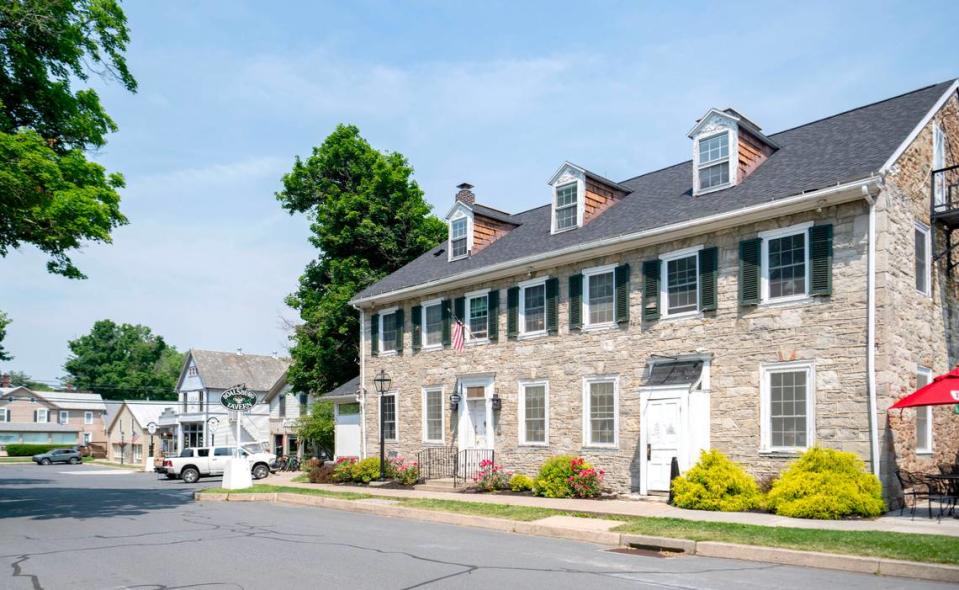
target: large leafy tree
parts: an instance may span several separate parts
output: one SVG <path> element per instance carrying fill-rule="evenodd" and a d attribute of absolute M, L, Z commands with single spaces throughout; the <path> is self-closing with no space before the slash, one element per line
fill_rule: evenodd
<path fill-rule="evenodd" d="M 311 243 L 320 250 L 317 259 L 309 263 L 299 282 L 299 289 L 287 298 L 287 303 L 299 311 L 303 323 L 294 330 L 288 379 L 300 391 L 324 392 L 355 376 L 358 362 L 358 313 L 347 303 L 357 292 L 407 263 L 438 243 L 445 234 L 445 225 L 432 214 L 419 186 L 412 178 L 413 170 L 402 154 L 375 150 L 353 125 L 339 125 L 304 162 L 297 156 L 292 171 L 283 176 L 283 189 L 276 198 L 291 213 L 305 213 L 311 221 Z"/>
<path fill-rule="evenodd" d="M 176 398 L 175 390 L 183 355 L 148 328 L 142 325 L 118 324 L 110 320 L 100 320 L 95 323 L 89 334 L 68 342 L 71 354 L 64 366 L 69 376 L 64 379 L 78 389 L 98 393 L 106 399 L 144 399 L 171 400 Z"/>
<path fill-rule="evenodd" d="M 17 387 L 25 387 L 37 391 L 51 391 L 53 388 L 46 384 L 35 380 L 29 375 L 22 371 L 11 370 L 8 374 L 12 386 Z"/>
<path fill-rule="evenodd" d="M 13 357 L 4 349 L 2 343 L 6 335 L 6 329 L 11 321 L 9 318 L 4 312 L 0 311 L 0 361 L 7 361 L 12 360 Z"/>

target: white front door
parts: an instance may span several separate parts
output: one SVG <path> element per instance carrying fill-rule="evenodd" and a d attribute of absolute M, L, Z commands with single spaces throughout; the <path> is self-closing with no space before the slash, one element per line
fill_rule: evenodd
<path fill-rule="evenodd" d="M 360 406 L 358 402 L 337 403 L 336 405 L 334 453 L 336 457 L 360 457 L 361 451 Z"/>
<path fill-rule="evenodd" d="M 467 419 L 468 427 L 465 433 L 464 448 L 473 448 L 482 449 L 491 448 L 487 440 L 487 424 L 486 403 L 486 399 L 475 399 L 467 401 Z"/>
<path fill-rule="evenodd" d="M 679 397 L 667 399 L 653 399 L 648 402 L 644 423 L 647 435 L 647 488 L 651 491 L 668 491 L 670 487 L 670 472 L 672 457 L 680 459 L 682 428 L 681 406 Z"/>
<path fill-rule="evenodd" d="M 492 449 L 494 445 L 491 398 L 493 389 L 493 380 L 463 381 L 463 396 L 459 408 L 459 419 L 458 424 L 460 449 Z"/>

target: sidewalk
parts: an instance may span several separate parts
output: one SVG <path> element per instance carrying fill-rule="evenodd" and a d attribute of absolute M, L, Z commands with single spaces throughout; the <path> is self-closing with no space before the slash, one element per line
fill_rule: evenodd
<path fill-rule="evenodd" d="M 664 503 L 633 500 L 607 500 L 553 499 L 528 496 L 523 496 L 389 489 L 321 484 L 295 483 L 291 481 L 299 473 L 281 472 L 260 483 L 342 492 L 350 491 L 383 497 L 432 499 L 547 508 L 565 511 L 609 515 L 672 518 L 696 521 L 722 522 L 765 526 L 852 531 L 862 530 L 955 536 L 959 538 L 959 519 L 944 516 L 940 522 L 935 517 L 937 508 L 933 510 L 934 517 L 930 519 L 923 508 L 918 509 L 915 519 L 910 519 L 908 508 L 901 518 L 897 511 L 874 520 L 859 520 L 825 521 L 792 518 L 763 513 L 736 513 L 687 510 L 670 506 Z"/>

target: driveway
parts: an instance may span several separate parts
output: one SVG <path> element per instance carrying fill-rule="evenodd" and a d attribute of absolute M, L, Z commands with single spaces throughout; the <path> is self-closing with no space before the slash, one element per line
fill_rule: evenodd
<path fill-rule="evenodd" d="M 659 557 L 613 553 L 594 545 L 343 512 L 261 503 L 195 503 L 191 495 L 198 488 L 175 481 L 157 480 L 150 474 L 122 472 L 91 466 L 4 465 L 0 467 L 0 589 L 104 588 L 197 589 L 351 588 L 355 589 L 452 588 L 521 588 L 580 589 L 584 587 L 659 589 L 708 588 L 712 589 L 763 590 L 949 588 L 953 586 L 830 571 L 698 557 Z M 212 479 L 199 485 L 218 485 Z"/>

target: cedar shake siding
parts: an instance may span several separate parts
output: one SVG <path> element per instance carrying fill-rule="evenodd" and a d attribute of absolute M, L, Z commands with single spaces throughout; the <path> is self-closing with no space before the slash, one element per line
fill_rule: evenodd
<path fill-rule="evenodd" d="M 585 197 L 584 224 L 589 223 L 590 220 L 600 215 L 609 207 L 626 194 L 623 190 L 607 186 L 605 183 L 599 182 L 588 175 L 586 180 Z"/>
<path fill-rule="evenodd" d="M 741 180 L 746 178 L 768 158 L 774 149 L 744 128 L 740 128 L 739 132 L 738 151 L 738 159 L 739 177 Z"/>
<path fill-rule="evenodd" d="M 482 250 L 507 233 L 515 227 L 515 225 L 494 219 L 480 214 L 474 210 L 473 225 L 473 248 L 471 253 L 476 253 Z"/>

